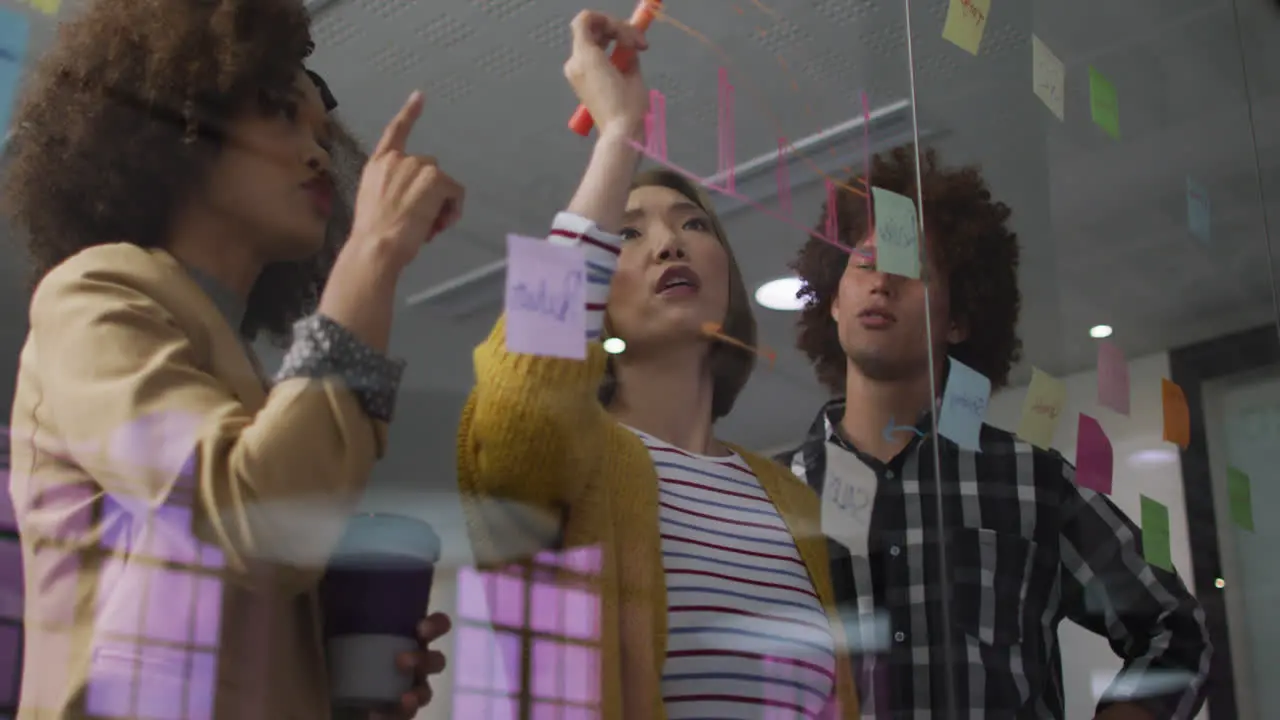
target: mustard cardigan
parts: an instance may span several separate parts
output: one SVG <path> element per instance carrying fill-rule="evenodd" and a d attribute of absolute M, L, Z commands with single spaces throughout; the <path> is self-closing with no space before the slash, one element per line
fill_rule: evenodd
<path fill-rule="evenodd" d="M 505 319 L 500 319 L 487 339 L 473 352 L 477 381 L 463 412 L 459 428 L 458 478 L 474 552 L 482 565 L 510 564 L 553 542 L 565 547 L 596 546 L 601 550 L 601 571 L 588 582 L 600 599 L 600 716 L 606 720 L 666 720 L 659 687 L 667 644 L 667 602 L 658 523 L 658 478 L 649 453 L 638 437 L 611 418 L 596 399 L 608 358 L 599 342 L 590 342 L 586 362 L 512 353 L 505 349 Z M 754 473 L 790 529 L 820 600 L 827 609 L 836 643 L 837 706 L 826 718 L 858 718 L 858 706 L 850 667 L 834 605 L 825 539 L 820 530 L 820 500 L 809 488 L 777 464 L 735 447 Z"/>

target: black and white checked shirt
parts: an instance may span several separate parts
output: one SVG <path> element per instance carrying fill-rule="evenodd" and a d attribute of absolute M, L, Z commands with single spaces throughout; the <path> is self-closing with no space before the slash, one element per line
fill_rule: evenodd
<path fill-rule="evenodd" d="M 1059 453 L 1036 449 L 1007 432 L 983 425 L 979 453 L 964 451 L 947 438 L 934 439 L 925 418 L 917 428 L 920 434 L 888 464 L 859 452 L 837 431 L 846 407 L 841 399 L 824 406 L 801 447 L 776 458 L 822 495 L 827 479 L 829 453 L 850 453 L 875 475 L 866 557 L 855 557 L 840 543 L 830 541 L 833 582 L 853 654 L 864 719 L 947 720 L 954 718 L 1065 718 L 1057 627 L 1065 618 L 1107 638 L 1125 665 L 1101 703 L 1137 702 L 1160 718 L 1192 718 L 1203 702 L 1211 650 L 1204 613 L 1177 576 L 1143 561 L 1139 529 L 1107 497 L 1074 484 L 1074 469 Z M 951 659 L 946 658 L 943 600 L 950 586 Z M 938 445 L 944 523 L 938 523 L 938 487 L 932 454 Z M 938 538 L 945 538 L 947 577 L 943 579 Z M 946 673 L 952 673 L 955 707 L 950 707 Z"/>

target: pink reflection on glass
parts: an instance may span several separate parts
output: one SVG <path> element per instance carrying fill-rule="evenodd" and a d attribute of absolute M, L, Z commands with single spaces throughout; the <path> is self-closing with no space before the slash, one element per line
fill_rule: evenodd
<path fill-rule="evenodd" d="M 563 660 L 565 681 L 563 698 L 568 701 L 585 704 L 596 704 L 599 700 L 599 651 L 590 647 L 568 644 L 564 648 Z"/>
<path fill-rule="evenodd" d="M 534 641 L 531 669 L 533 680 L 533 693 L 535 697 L 557 699 L 562 698 L 560 676 L 562 669 L 562 644 L 549 640 L 538 639 Z"/>
<path fill-rule="evenodd" d="M 561 706 L 553 703 L 538 703 L 533 706 L 532 720 L 561 720 Z"/>
<path fill-rule="evenodd" d="M 561 617 L 563 610 L 561 599 L 563 592 L 559 587 L 547 583 L 535 582 L 532 587 L 531 612 L 529 625 L 534 631 L 557 635 L 561 633 Z"/>
<path fill-rule="evenodd" d="M 563 634 L 568 637 L 583 640 L 596 640 L 599 636 L 599 622 L 600 604 L 598 598 L 587 591 L 575 589 L 567 589 L 562 592 L 562 605 L 564 616 L 564 623 Z"/>
<path fill-rule="evenodd" d="M 191 669 L 188 679 L 185 720 L 212 720 L 216 684 L 218 656 L 216 652 L 193 652 L 191 656 Z"/>
<path fill-rule="evenodd" d="M 185 643 L 188 639 L 192 624 L 192 609 L 195 605 L 195 578 L 188 572 L 157 568 L 152 573 L 146 606 L 149 610 L 146 619 L 146 635 L 148 640 L 178 643 Z"/>
<path fill-rule="evenodd" d="M 492 683 L 489 658 L 492 642 L 492 632 L 473 626 L 464 625 L 456 629 L 455 657 L 450 659 L 455 668 L 455 686 L 461 690 L 469 689 L 490 690 Z"/>
<path fill-rule="evenodd" d="M 113 717 L 130 717 L 134 715 L 132 704 L 134 684 L 142 674 L 141 659 L 135 647 L 113 643 L 103 643 L 93 651 L 87 686 L 87 708 L 91 715 Z"/>
<path fill-rule="evenodd" d="M 186 707 L 186 678 L 189 672 L 187 665 L 187 653 L 181 650 L 157 646 L 152 646 L 141 649 L 142 664 L 136 680 L 138 687 L 136 716 L 159 720 L 184 720 Z"/>
<path fill-rule="evenodd" d="M 492 578 L 494 591 L 490 596 L 496 601 L 492 620 L 496 624 L 513 627 L 521 627 L 525 621 L 525 611 L 523 583 L 519 578 L 501 574 Z"/>
<path fill-rule="evenodd" d="M 595 546 L 584 546 L 569 549 L 560 554 L 566 567 L 577 572 L 587 575 L 597 575 L 601 570 L 601 550 Z"/>
<path fill-rule="evenodd" d="M 521 640 L 518 635 L 500 631 L 494 633 L 495 649 L 493 656 L 491 688 L 496 691 L 511 694 L 518 693 L 521 686 L 520 664 L 521 660 Z"/>
<path fill-rule="evenodd" d="M 561 716 L 561 720 L 599 720 L 600 716 L 596 709 L 570 706 L 566 706 L 563 710 L 563 714 Z"/>

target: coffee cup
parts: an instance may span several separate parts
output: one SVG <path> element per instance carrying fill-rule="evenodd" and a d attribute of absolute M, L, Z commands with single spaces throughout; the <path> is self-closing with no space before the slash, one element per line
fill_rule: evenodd
<path fill-rule="evenodd" d="M 404 693 L 412 689 L 413 677 L 395 665 L 400 653 L 421 649 L 417 628 L 428 606 L 435 565 L 440 555 L 440 540 L 429 524 L 409 517 L 382 513 L 365 513 L 351 517 L 343 537 L 329 561 L 320 588 L 331 699 L 336 709 L 375 710 L 397 705 Z"/>

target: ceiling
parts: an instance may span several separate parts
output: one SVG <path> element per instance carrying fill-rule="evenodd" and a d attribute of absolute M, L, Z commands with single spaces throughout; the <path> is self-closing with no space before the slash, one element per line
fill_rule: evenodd
<path fill-rule="evenodd" d="M 859 93 L 865 91 L 873 108 L 913 97 L 920 126 L 937 132 L 932 142 L 947 163 L 981 162 L 997 196 L 1012 206 L 1023 249 L 1025 376 L 1031 363 L 1056 375 L 1085 369 L 1095 362 L 1088 327 L 1107 322 L 1127 355 L 1135 356 L 1274 321 L 1272 283 L 1262 199 L 1280 196 L 1280 10 L 1265 0 L 1238 0 L 1239 27 L 1230 0 L 993 1 L 981 50 L 976 58 L 941 38 L 947 0 L 674 0 L 667 9 L 678 23 L 655 23 L 643 62 L 647 79 L 667 97 L 669 159 L 709 176 L 715 168 L 716 68 L 725 65 L 736 88 L 737 154 L 742 160 L 775 150 L 777 136 L 799 139 L 860 114 Z M 468 184 L 468 215 L 458 228 L 426 248 L 401 285 L 404 297 L 435 287 L 502 258 L 506 233 L 539 234 L 570 195 L 590 145 L 564 127 L 574 102 L 560 71 L 568 52 L 568 22 L 583 0 L 323 0 L 315 5 L 316 67 L 332 85 L 347 124 L 369 141 L 412 88 L 425 89 L 429 107 L 412 144 Z M 777 368 L 759 370 L 722 433 L 753 447 L 772 447 L 799 438 L 824 396 L 792 346 L 794 315 L 760 309 L 761 342 L 779 352 Z M 417 392 L 456 398 L 471 384 L 470 350 L 486 333 L 497 306 L 466 315 L 429 302 L 402 308 L 396 322 L 395 351 L 410 360 L 409 382 Z M 748 210 L 728 217 L 726 226 L 749 283 L 779 276 L 804 239 L 800 230 Z M 1030 34 L 1036 33 L 1067 66 L 1065 122 L 1052 115 L 1032 92 Z M 1106 74 L 1118 90 L 1122 138 L 1114 141 L 1089 120 L 1088 67 Z M 1200 245 L 1186 229 L 1185 182 L 1189 175 L 1210 191 L 1213 217 L 1213 243 Z M 801 226 L 814 222 L 822 199 L 820 183 L 795 193 L 794 216 Z M 5 269 L 6 313 L 0 319 L 12 340 L 22 333 L 16 282 Z M 630 0 L 599 0 L 600 9 L 626 15 Z M 1269 201 L 1271 226 L 1280 229 L 1280 200 Z M 47 27 L 32 43 L 47 42 Z"/>

